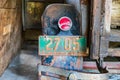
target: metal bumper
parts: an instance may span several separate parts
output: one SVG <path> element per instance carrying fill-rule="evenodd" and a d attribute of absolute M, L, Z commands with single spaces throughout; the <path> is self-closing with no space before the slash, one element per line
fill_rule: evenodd
<path fill-rule="evenodd" d="M 39 77 L 41 78 L 38 80 L 108 80 L 108 73 L 101 73 L 103 74 L 99 73 L 87 73 L 83 72 L 71 71 L 58 68 L 48 66 L 38 65 Z M 41 76 L 41 72 L 45 72 L 54 74 L 62 76 L 60 78 L 50 77 L 52 76 L 49 77 L 45 75 L 46 76 L 42 75 Z"/>

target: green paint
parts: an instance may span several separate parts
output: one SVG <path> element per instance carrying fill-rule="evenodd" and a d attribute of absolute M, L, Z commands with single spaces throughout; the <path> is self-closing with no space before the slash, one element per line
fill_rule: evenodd
<path fill-rule="evenodd" d="M 41 55 L 43 52 L 47 54 L 47 53 L 51 53 L 55 52 L 59 54 L 59 52 L 61 52 L 69 54 L 71 52 L 75 53 L 82 52 L 86 52 L 86 38 L 82 36 L 81 37 L 79 36 L 40 36 L 39 39 L 39 51 Z M 74 50 L 73 47 L 76 47 L 76 44 L 73 43 L 75 42 L 79 44 L 79 49 L 78 50 Z M 58 42 L 56 39 L 57 38 L 58 39 L 59 37 L 59 43 L 56 49 L 55 48 L 55 47 Z M 45 49 L 47 48 L 47 44 L 48 46 L 48 47 L 50 50 Z M 68 50 L 65 49 L 65 45 L 67 49 L 68 47 Z M 66 41 L 66 46 L 65 43 L 65 39 Z M 76 39 L 79 38 L 78 40 Z M 66 39 L 67 37 L 67 41 Z"/>

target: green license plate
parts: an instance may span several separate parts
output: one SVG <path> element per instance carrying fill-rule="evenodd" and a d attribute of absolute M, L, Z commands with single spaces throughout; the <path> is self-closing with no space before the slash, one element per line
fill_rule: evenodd
<path fill-rule="evenodd" d="M 63 55 L 79 56 L 84 56 L 88 55 L 86 53 L 86 38 L 82 36 L 81 37 L 79 36 L 40 36 L 39 39 L 39 55 L 59 55 L 63 56 L 61 55 L 65 56 Z"/>

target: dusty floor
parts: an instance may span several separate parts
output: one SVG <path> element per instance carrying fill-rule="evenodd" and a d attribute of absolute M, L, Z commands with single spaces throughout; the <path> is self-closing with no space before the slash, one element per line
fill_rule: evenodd
<path fill-rule="evenodd" d="M 21 53 L 17 55 L 12 61 L 6 70 L 0 78 L 0 80 L 37 80 L 38 76 L 37 78 L 37 63 L 39 63 L 40 59 L 37 55 L 37 46 L 24 46 L 24 48 L 19 52 Z"/>
<path fill-rule="evenodd" d="M 24 46 L 24 47 L 20 52 L 20 54 L 15 57 L 12 61 L 11 63 L 3 74 L 0 78 L 0 80 L 38 80 L 37 77 L 38 79 L 37 72 L 37 63 L 40 63 L 40 59 L 37 55 L 38 53 L 37 46 Z M 115 75 L 110 75 L 109 80 L 120 80 L 120 75 L 114 74 Z"/>

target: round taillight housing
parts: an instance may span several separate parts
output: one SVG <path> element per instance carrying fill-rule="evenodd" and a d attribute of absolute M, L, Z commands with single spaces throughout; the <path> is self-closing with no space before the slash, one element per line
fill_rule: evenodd
<path fill-rule="evenodd" d="M 72 21 L 69 17 L 63 16 L 65 17 L 61 17 L 58 22 L 59 28 L 64 31 L 67 31 L 71 29 L 72 25 Z"/>

